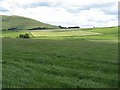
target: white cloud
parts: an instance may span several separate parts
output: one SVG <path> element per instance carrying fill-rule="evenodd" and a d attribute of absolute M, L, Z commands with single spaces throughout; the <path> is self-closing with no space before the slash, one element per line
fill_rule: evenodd
<path fill-rule="evenodd" d="M 39 21 L 56 25 L 71 26 L 89 27 L 97 26 L 95 27 L 102 26 L 117 26 L 117 16 L 118 0 L 28 0 L 30 1 L 24 0 L 3 0 L 1 1 L 0 2 L 0 14 L 9 15 L 16 15 L 23 16 L 35 19 Z"/>

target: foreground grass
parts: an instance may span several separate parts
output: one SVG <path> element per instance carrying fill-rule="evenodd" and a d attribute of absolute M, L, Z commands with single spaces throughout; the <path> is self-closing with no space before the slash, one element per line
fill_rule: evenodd
<path fill-rule="evenodd" d="M 118 87 L 118 56 L 118 52 L 117 43 L 113 43 L 95 42 L 84 40 L 71 39 L 57 40 L 42 40 L 22 39 L 17 39 L 3 38 L 3 86 L 4 88 L 8 87 L 25 87 L 29 88 L 36 87 L 34 88 L 51 87 L 59 87 L 66 88 L 64 87 L 81 88 L 89 88 L 87 87 L 97 88 L 114 87 Z"/>

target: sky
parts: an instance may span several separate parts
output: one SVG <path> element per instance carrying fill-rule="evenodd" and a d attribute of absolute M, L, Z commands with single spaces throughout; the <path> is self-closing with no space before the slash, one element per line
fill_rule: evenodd
<path fill-rule="evenodd" d="M 22 16 L 30 18 L 46 23 L 54 25 L 59 25 L 69 27 L 67 26 L 72 26 L 89 27 L 102 27 L 117 26 L 118 24 L 118 1 L 120 0 L 0 0 L 0 15 L 15 15 Z"/>

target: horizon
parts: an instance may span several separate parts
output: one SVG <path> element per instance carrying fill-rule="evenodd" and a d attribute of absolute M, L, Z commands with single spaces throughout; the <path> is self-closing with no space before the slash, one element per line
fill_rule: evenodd
<path fill-rule="evenodd" d="M 65 27 L 78 26 L 82 28 L 102 27 L 104 27 L 118 26 L 118 0 L 105 0 L 107 1 L 101 0 L 91 0 L 93 1 L 87 0 L 83 0 L 85 1 L 79 0 L 55 0 L 57 1 L 49 0 L 43 0 L 45 1 L 39 0 L 29 0 L 28 2 L 24 0 L 19 1 L 11 0 L 0 0 L 0 15 L 4 15 L 13 16 L 11 15 L 17 16 L 21 16 L 29 18 L 45 23 L 58 26 L 60 25 Z M 48 16 L 49 14 L 49 18 Z"/>

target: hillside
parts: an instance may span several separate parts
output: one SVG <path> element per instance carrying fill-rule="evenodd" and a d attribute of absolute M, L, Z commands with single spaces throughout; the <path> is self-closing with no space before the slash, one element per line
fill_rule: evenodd
<path fill-rule="evenodd" d="M 8 16 L 2 15 L 2 26 L 3 30 L 18 30 L 33 29 L 41 29 L 48 28 L 46 29 L 51 28 L 57 28 L 59 27 L 48 24 L 37 21 L 29 18 L 17 16 Z"/>

